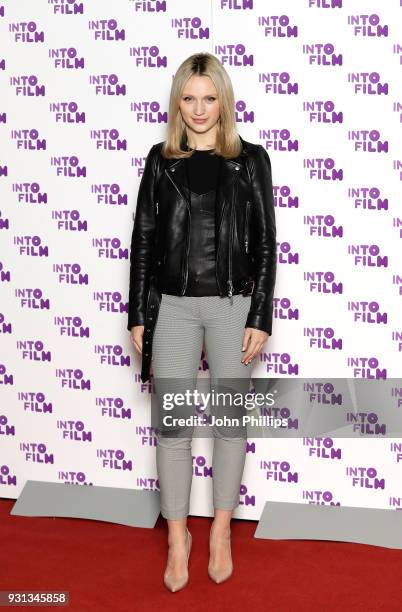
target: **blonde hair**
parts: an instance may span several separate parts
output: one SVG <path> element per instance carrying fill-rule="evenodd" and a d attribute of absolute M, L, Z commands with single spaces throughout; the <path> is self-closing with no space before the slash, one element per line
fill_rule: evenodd
<path fill-rule="evenodd" d="M 224 157 L 235 157 L 239 155 L 242 149 L 242 144 L 236 126 L 233 88 L 229 75 L 216 57 L 208 52 L 192 54 L 180 65 L 174 76 L 171 88 L 169 104 L 169 114 L 167 128 L 167 137 L 161 149 L 162 156 L 166 158 L 183 158 L 192 156 L 192 151 L 186 151 L 181 148 L 186 138 L 186 125 L 182 118 L 179 106 L 182 93 L 188 79 L 194 75 L 210 77 L 216 89 L 219 102 L 220 117 L 217 123 L 217 133 L 215 143 L 215 153 Z"/>

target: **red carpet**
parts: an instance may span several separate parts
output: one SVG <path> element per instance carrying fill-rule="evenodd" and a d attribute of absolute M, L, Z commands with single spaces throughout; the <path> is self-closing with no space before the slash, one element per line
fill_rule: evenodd
<path fill-rule="evenodd" d="M 231 579 L 220 585 L 214 584 L 207 575 L 209 519 L 189 516 L 188 524 L 193 536 L 193 546 L 190 558 L 190 581 L 186 588 L 176 593 L 170 593 L 162 583 L 167 551 L 165 520 L 160 517 L 154 530 L 150 530 L 80 519 L 15 517 L 8 515 L 15 500 L 0 499 L 0 590 L 65 590 L 70 592 L 70 610 L 85 612 L 111 610 L 120 612 L 175 609 L 197 611 L 225 608 L 227 612 L 241 610 L 246 612 L 269 611 L 370 610 L 399 611 L 402 606 L 402 551 L 346 543 L 298 541 L 274 541 L 253 539 L 257 523 L 232 519 L 232 549 L 234 572 Z"/>

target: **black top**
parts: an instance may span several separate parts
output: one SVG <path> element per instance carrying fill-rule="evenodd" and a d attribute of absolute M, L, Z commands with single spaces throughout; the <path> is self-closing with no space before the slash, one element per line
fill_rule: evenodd
<path fill-rule="evenodd" d="M 211 151 L 195 150 L 190 158 L 184 160 L 186 168 L 187 183 L 183 186 L 191 206 L 190 241 L 188 259 L 188 276 L 185 296 L 198 296 L 219 295 L 216 277 L 215 226 L 215 203 L 217 182 L 219 179 L 220 157 L 211 153 Z"/>

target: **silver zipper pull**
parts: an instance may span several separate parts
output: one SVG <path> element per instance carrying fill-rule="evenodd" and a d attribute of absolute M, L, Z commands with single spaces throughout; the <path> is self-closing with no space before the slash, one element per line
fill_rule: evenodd
<path fill-rule="evenodd" d="M 245 250 L 247 254 L 248 252 L 248 240 L 246 240 L 245 243 Z"/>
<path fill-rule="evenodd" d="M 156 202 L 156 213 L 158 216 L 158 202 Z"/>
<path fill-rule="evenodd" d="M 231 280 L 229 280 L 227 281 L 228 287 L 228 296 L 230 300 L 231 306 L 233 303 L 233 285 Z"/>

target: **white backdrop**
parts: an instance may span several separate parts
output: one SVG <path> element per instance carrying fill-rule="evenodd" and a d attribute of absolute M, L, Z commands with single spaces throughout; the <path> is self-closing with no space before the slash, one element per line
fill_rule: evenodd
<path fill-rule="evenodd" d="M 170 86 L 176 67 L 190 54 L 201 51 L 214 52 L 230 73 L 235 91 L 239 132 L 247 140 L 265 145 L 271 157 L 275 187 L 279 258 L 273 333 L 253 370 L 253 376 L 352 377 L 399 377 L 401 370 L 401 234 L 402 8 L 399 0 L 319 1 L 298 0 L 216 1 L 112 1 L 12 0 L 0 3 L 0 184 L 1 294 L 0 319 L 0 497 L 17 498 L 27 479 L 158 490 L 155 462 L 155 434 L 149 430 L 151 385 L 140 383 L 140 364 L 126 332 L 130 240 L 138 186 L 149 146 L 164 139 Z M 386 508 L 400 506 L 400 440 L 359 440 L 333 439 L 337 458 L 321 456 L 301 439 L 291 441 L 262 439 L 250 440 L 237 517 L 258 519 L 266 499 Z M 193 444 L 194 466 L 191 514 L 212 515 L 211 441 L 196 439 Z M 205 362 L 200 361 L 200 376 L 208 376 Z"/>

